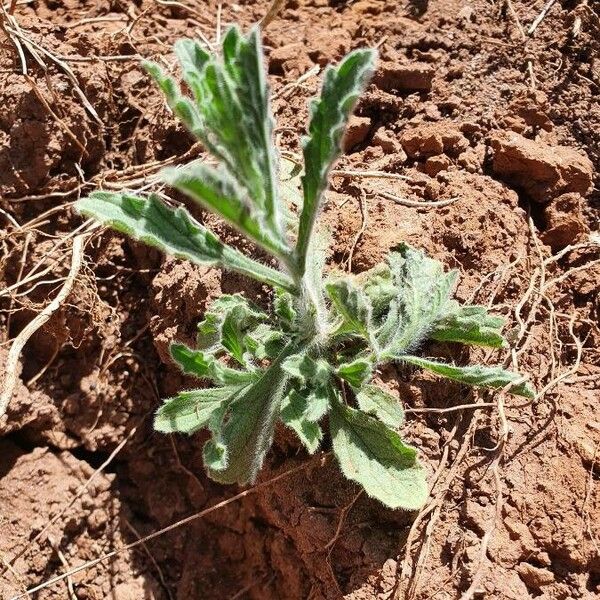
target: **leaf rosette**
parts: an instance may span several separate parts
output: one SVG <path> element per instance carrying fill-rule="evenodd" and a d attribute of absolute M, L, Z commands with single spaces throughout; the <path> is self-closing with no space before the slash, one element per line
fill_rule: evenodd
<path fill-rule="evenodd" d="M 349 117 L 373 70 L 375 51 L 365 49 L 352 51 L 336 66 L 326 69 L 320 95 L 311 104 L 307 136 L 302 140 L 304 169 L 280 159 L 276 149 L 259 33 L 255 28 L 247 36 L 232 26 L 223 39 L 219 55 L 209 53 L 198 40 L 181 40 L 174 46 L 187 92 L 156 63 L 146 63 L 146 69 L 163 93 L 170 108 L 219 164 L 196 162 L 161 172 L 162 181 L 238 230 L 270 258 L 264 263 L 229 246 L 182 207 L 167 204 L 156 195 L 144 196 L 132 193 L 97 192 L 77 202 L 79 212 L 177 258 L 238 272 L 272 287 L 274 293 L 268 310 L 252 305 L 243 295 L 223 295 L 214 302 L 199 323 L 195 348 L 174 341 L 170 348 L 172 358 L 183 372 L 198 379 L 201 386 L 166 399 L 156 414 L 154 426 L 160 432 L 193 434 L 206 428 L 211 434 L 202 451 L 208 475 L 221 483 L 254 483 L 271 445 L 278 420 L 291 429 L 310 454 L 330 443 L 345 476 L 361 485 L 368 494 L 392 508 L 415 510 L 423 505 L 428 495 L 426 471 L 420 464 L 417 449 L 405 442 L 400 433 L 405 420 L 400 400 L 371 382 L 379 366 L 392 362 L 426 370 L 464 385 L 506 390 L 531 399 L 533 391 L 520 375 L 494 366 L 459 366 L 422 355 L 429 340 L 501 348 L 505 343 L 501 331 L 504 321 L 481 306 L 461 306 L 453 297 L 458 272 L 445 272 L 443 266 L 417 249 L 402 244 L 390 253 L 386 263 L 358 276 L 325 274 L 326 238 L 317 231 L 316 224 L 331 168 L 341 152 L 341 141 Z"/>

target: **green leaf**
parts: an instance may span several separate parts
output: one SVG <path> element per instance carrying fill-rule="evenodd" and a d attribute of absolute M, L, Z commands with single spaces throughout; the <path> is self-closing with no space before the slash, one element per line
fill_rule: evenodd
<path fill-rule="evenodd" d="M 258 322 L 262 322 L 268 320 L 268 315 L 253 305 L 251 305 L 245 297 L 240 294 L 223 294 L 213 301 L 207 311 L 205 312 L 203 320 L 197 326 L 198 331 L 197 342 L 198 348 L 212 353 L 221 351 L 225 348 L 222 343 L 222 339 L 223 335 L 222 330 L 223 323 L 229 314 L 241 307 L 244 315 L 244 327 L 249 329 Z"/>
<path fill-rule="evenodd" d="M 380 360 L 388 360 L 408 352 L 416 347 L 425 339 L 440 315 L 446 314 L 458 273 L 454 271 L 445 274 L 441 262 L 429 258 L 422 252 L 402 244 L 397 251 L 390 253 L 388 260 L 395 287 L 398 291 L 397 297 L 390 302 L 389 310 L 375 336 L 381 349 Z"/>
<path fill-rule="evenodd" d="M 528 398 L 534 398 L 535 392 L 527 382 L 523 382 L 523 376 L 517 373 L 505 370 L 501 367 L 473 366 L 460 367 L 415 356 L 403 355 L 397 359 L 425 369 L 452 380 L 469 385 L 497 389 L 502 389 L 515 382 L 513 386 L 508 389 L 510 393 Z"/>
<path fill-rule="evenodd" d="M 386 425 L 391 428 L 397 430 L 404 424 L 404 412 L 399 401 L 390 394 L 375 385 L 366 385 L 356 392 L 356 397 L 360 410 L 376 417 Z"/>
<path fill-rule="evenodd" d="M 372 317 L 375 323 L 389 309 L 390 302 L 396 298 L 400 292 L 394 282 L 390 268 L 388 264 L 380 264 L 358 277 L 364 280 L 363 289 L 371 306 Z"/>
<path fill-rule="evenodd" d="M 144 61 L 142 65 L 148 73 L 155 81 L 165 96 L 168 104 L 173 112 L 184 124 L 191 132 L 196 134 L 202 129 L 201 118 L 196 108 L 190 99 L 183 95 L 180 88 L 170 76 L 165 74 L 161 66 L 154 62 L 150 61 Z"/>
<path fill-rule="evenodd" d="M 277 157 L 272 133 L 273 121 L 271 116 L 259 34 L 255 27 L 246 37 L 242 35 L 237 27 L 231 27 L 223 38 L 221 60 L 207 54 L 196 41 L 184 40 L 176 43 L 175 50 L 181 64 L 184 79 L 193 93 L 195 100 L 195 108 L 199 116 L 199 125 L 191 129 L 226 167 L 228 171 L 246 191 L 254 206 L 260 210 L 268 230 L 281 236 L 282 227 L 279 210 L 275 171 Z"/>
<path fill-rule="evenodd" d="M 166 400 L 157 412 L 154 421 L 155 430 L 165 433 L 182 433 L 191 434 L 221 419 L 227 405 L 239 391 L 240 387 L 220 387 L 218 388 L 199 389 L 181 392 L 174 397 Z"/>
<path fill-rule="evenodd" d="M 245 193 L 223 167 L 216 169 L 204 164 L 195 162 L 185 166 L 161 171 L 161 179 L 218 215 L 273 255 L 284 260 L 288 259 L 290 251 L 286 241 L 276 231 L 272 231 L 264 221 L 261 214 L 245 199 Z"/>
<path fill-rule="evenodd" d="M 227 245 L 222 243 L 216 235 L 192 218 L 185 209 L 168 207 L 155 194 L 145 198 L 125 193 L 95 192 L 88 197 L 77 201 L 76 208 L 82 214 L 94 218 L 101 223 L 178 258 L 186 259 L 198 264 L 217 266 L 239 272 L 265 283 L 293 291 L 295 286 L 286 275 L 253 260 Z"/>
<path fill-rule="evenodd" d="M 238 363 L 245 366 L 247 362 L 245 356 L 247 349 L 245 342 L 246 332 L 262 318 L 263 314 L 252 310 L 246 302 L 232 308 L 225 316 L 222 322 L 221 329 L 221 344 Z"/>
<path fill-rule="evenodd" d="M 486 307 L 473 305 L 463 306 L 454 303 L 453 310 L 435 323 L 433 329 L 429 334 L 429 338 L 439 341 L 445 341 L 499 348 L 506 344 L 501 332 L 504 322 L 503 318 L 489 314 Z"/>
<path fill-rule="evenodd" d="M 279 319 L 283 327 L 290 330 L 295 325 L 297 318 L 297 312 L 294 306 L 294 296 L 287 292 L 281 289 L 275 289 L 275 296 L 273 304 L 273 310 L 275 314 Z"/>
<path fill-rule="evenodd" d="M 274 358 L 280 354 L 285 344 L 285 337 L 283 333 L 275 330 L 269 325 L 264 322 L 259 325 L 244 336 L 243 342 L 246 349 L 256 360 L 263 360 L 269 358 Z"/>
<path fill-rule="evenodd" d="M 262 465 L 264 458 L 272 443 L 275 422 L 280 412 L 281 405 L 289 377 L 280 366 L 289 351 L 285 350 L 261 376 L 257 381 L 242 390 L 230 404 L 220 428 L 215 428 L 214 438 L 205 445 L 204 457 L 209 476 L 216 481 L 223 483 L 234 483 L 245 484 L 254 482 Z"/>
<path fill-rule="evenodd" d="M 371 377 L 372 371 L 372 363 L 366 359 L 360 358 L 349 363 L 345 363 L 339 366 L 336 370 L 337 375 L 349 383 L 354 388 L 358 389 Z"/>
<path fill-rule="evenodd" d="M 425 473 L 418 463 L 415 449 L 405 444 L 397 432 L 390 429 L 382 422 L 361 411 L 347 406 L 337 399 L 332 401 L 333 406 L 329 420 L 334 452 L 338 459 L 342 471 L 347 478 L 362 485 L 367 494 L 391 508 L 402 508 L 408 510 L 417 510 L 425 503 L 428 493 Z"/>
<path fill-rule="evenodd" d="M 337 67 L 329 67 L 325 72 L 320 98 L 311 102 L 310 111 L 309 135 L 303 142 L 303 152 L 306 172 L 302 178 L 303 192 L 303 203 L 296 249 L 299 271 L 303 275 L 306 264 L 306 257 L 322 195 L 327 185 L 329 170 L 341 151 L 341 142 L 347 121 L 359 95 L 363 90 L 371 76 L 376 53 L 372 50 L 357 50 L 347 55 Z"/>
<path fill-rule="evenodd" d="M 347 278 L 343 278 L 327 283 L 325 287 L 328 295 L 340 316 L 342 321 L 335 334 L 355 333 L 369 339 L 371 325 L 371 307 L 363 291 Z"/>
<path fill-rule="evenodd" d="M 307 416 L 309 409 L 310 398 L 302 395 L 297 391 L 292 388 L 285 398 L 282 404 L 280 418 L 289 427 L 294 430 L 311 455 L 318 449 L 323 436 L 321 429 L 315 420 L 311 420 Z"/>
<path fill-rule="evenodd" d="M 170 354 L 184 373 L 196 376 L 200 379 L 209 379 L 220 385 L 244 385 L 256 380 L 260 376 L 260 372 L 255 370 L 251 371 L 241 371 L 227 367 L 218 360 L 214 355 L 198 350 L 191 349 L 183 344 L 177 344 L 175 343 L 170 345 Z"/>
<path fill-rule="evenodd" d="M 328 384 L 324 384 L 322 385 L 316 385 L 305 389 L 300 392 L 307 399 L 307 406 L 304 417 L 311 422 L 317 422 L 327 414 L 330 408 L 329 399 L 330 393 Z"/>
<path fill-rule="evenodd" d="M 282 201 L 284 206 L 288 212 L 287 219 L 292 228 L 297 226 L 295 213 L 291 209 L 301 210 L 303 201 L 302 190 L 302 183 L 301 179 L 302 167 L 298 164 L 282 156 L 279 162 L 280 182 L 279 186 Z"/>
<path fill-rule="evenodd" d="M 283 363 L 282 368 L 290 375 L 298 380 L 303 384 L 311 383 L 317 385 L 323 385 L 327 384 L 330 378 L 330 367 L 327 362 L 321 359 L 314 359 L 305 352 L 290 355 Z"/>

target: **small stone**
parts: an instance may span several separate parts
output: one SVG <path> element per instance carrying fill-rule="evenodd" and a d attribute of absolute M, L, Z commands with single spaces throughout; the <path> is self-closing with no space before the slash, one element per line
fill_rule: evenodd
<path fill-rule="evenodd" d="M 447 156 L 443 155 L 429 157 L 426 161 L 424 167 L 424 171 L 429 175 L 433 177 L 440 172 L 448 169 L 452 164 L 450 160 Z"/>
<path fill-rule="evenodd" d="M 402 145 L 407 155 L 412 158 L 418 158 L 438 155 L 443 152 L 443 144 L 441 136 L 439 132 L 431 128 L 425 127 L 420 127 L 407 131 L 402 135 L 401 140 Z"/>
<path fill-rule="evenodd" d="M 469 147 L 469 142 L 461 132 L 451 123 L 440 122 L 423 124 L 407 131 L 402 135 L 401 140 L 402 145 L 408 156 L 412 158 L 421 158 L 438 155 L 444 153 L 450 156 L 458 156 Z"/>

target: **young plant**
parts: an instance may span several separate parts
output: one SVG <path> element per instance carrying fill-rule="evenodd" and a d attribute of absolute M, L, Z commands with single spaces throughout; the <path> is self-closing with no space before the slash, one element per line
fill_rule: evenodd
<path fill-rule="evenodd" d="M 80 213 L 179 258 L 236 271 L 274 288 L 271 311 L 265 312 L 240 295 L 224 295 L 216 300 L 199 324 L 195 349 L 174 341 L 169 351 L 180 369 L 211 386 L 182 392 L 164 402 L 156 414 L 155 429 L 165 433 L 211 431 L 202 453 L 209 476 L 220 483 L 254 483 L 271 445 L 277 420 L 293 430 L 309 452 L 314 453 L 324 439 L 322 423 L 327 422 L 333 450 L 346 477 L 361 484 L 367 493 L 392 508 L 417 509 L 424 504 L 428 493 L 425 473 L 417 459 L 417 450 L 404 442 L 399 432 L 404 422 L 403 410 L 395 397 L 370 382 L 378 367 L 390 362 L 418 367 L 463 384 L 508 390 L 529 398 L 534 393 L 521 376 L 498 367 L 452 365 L 424 357 L 419 353 L 427 339 L 501 348 L 503 320 L 479 306 L 460 306 L 452 297 L 458 272 L 445 273 L 442 264 L 403 244 L 389 254 L 387 262 L 359 276 L 324 273 L 324 242 L 314 229 L 332 164 L 338 157 L 347 120 L 374 67 L 375 51 L 362 49 L 349 53 L 337 67 L 326 69 L 320 97 L 311 103 L 308 134 L 303 141 L 304 170 L 299 198 L 294 198 L 295 177 L 283 176 L 273 138 L 273 126 L 258 30 L 243 35 L 233 26 L 223 38 L 220 58 L 209 53 L 197 41 L 181 40 L 174 47 L 190 97 L 155 62 L 144 65 L 164 93 L 170 108 L 218 162 L 218 167 L 196 162 L 162 172 L 162 180 L 229 223 L 274 259 L 278 268 L 264 264 L 227 245 L 181 207 L 174 208 L 153 195 L 99 192 L 77 202 Z"/>

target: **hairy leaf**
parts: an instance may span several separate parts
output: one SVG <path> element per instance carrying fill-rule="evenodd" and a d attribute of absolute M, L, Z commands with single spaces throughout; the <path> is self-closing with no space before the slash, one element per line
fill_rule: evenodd
<path fill-rule="evenodd" d="M 170 349 L 171 356 L 172 356 L 184 373 L 196 376 L 200 379 L 209 379 L 220 385 L 244 385 L 256 380 L 260 376 L 260 372 L 256 371 L 242 371 L 230 368 L 221 363 L 214 355 L 198 350 L 191 349 L 183 344 L 171 344 Z"/>
<path fill-rule="evenodd" d="M 371 307 L 363 291 L 354 284 L 350 279 L 345 278 L 333 281 L 326 284 L 326 290 L 329 297 L 342 319 L 341 323 L 336 331 L 336 334 L 356 333 L 369 340 L 371 326 Z"/>
<path fill-rule="evenodd" d="M 370 78 L 376 53 L 372 50 L 357 50 L 347 55 L 337 67 L 330 67 L 325 72 L 320 98 L 312 102 L 310 110 L 309 136 L 303 141 L 303 152 L 305 164 L 305 173 L 302 179 L 303 189 L 303 206 L 300 218 L 296 253 L 300 272 L 304 273 L 306 256 L 322 194 L 327 185 L 329 170 L 341 151 L 341 142 L 346 123 L 359 95 L 362 91 Z"/>
<path fill-rule="evenodd" d="M 398 296 L 399 290 L 395 284 L 389 264 L 382 263 L 362 275 L 364 282 L 363 289 L 369 301 L 374 322 L 378 322 L 384 313 L 386 313 L 390 303 Z"/>
<path fill-rule="evenodd" d="M 178 432 L 191 434 L 220 420 L 228 404 L 239 391 L 240 387 L 218 387 L 220 388 L 199 389 L 181 392 L 174 397 L 166 400 L 157 412 L 154 421 L 154 428 L 158 431 L 165 433 L 174 433 Z"/>
<path fill-rule="evenodd" d="M 422 252 L 402 244 L 396 252 L 390 253 L 388 260 L 395 287 L 398 291 L 397 297 L 390 303 L 389 310 L 376 336 L 378 343 L 381 348 L 380 360 L 387 360 L 409 352 L 424 340 L 440 316 L 446 313 L 458 272 L 444 273 L 441 263 L 429 258 Z"/>
<path fill-rule="evenodd" d="M 244 336 L 243 343 L 246 350 L 254 358 L 260 361 L 266 359 L 273 359 L 281 353 L 285 344 L 285 337 L 283 333 L 274 329 L 268 324 L 264 323 L 260 323 L 257 327 L 251 330 Z"/>
<path fill-rule="evenodd" d="M 296 323 L 298 315 L 294 305 L 294 297 L 289 293 L 281 289 L 275 289 L 275 298 L 273 304 L 273 310 L 283 327 L 288 330 L 292 329 Z"/>
<path fill-rule="evenodd" d="M 168 184 L 185 193 L 197 202 L 223 218 L 253 241 L 261 246 L 273 255 L 282 259 L 287 259 L 290 251 L 286 241 L 278 233 L 271 230 L 264 221 L 261 215 L 245 197 L 245 192 L 223 167 L 216 169 L 204 164 L 196 162 L 183 167 L 167 169 L 161 172 L 161 178 Z"/>
<path fill-rule="evenodd" d="M 247 191 L 249 197 L 262 214 L 267 228 L 274 234 L 281 235 L 281 227 L 275 174 L 276 156 L 272 133 L 273 124 L 269 106 L 268 89 L 264 72 L 261 46 L 257 29 L 252 30 L 246 37 L 242 35 L 237 27 L 230 27 L 223 39 L 221 61 L 207 54 L 194 40 L 182 40 L 177 43 L 175 49 L 181 65 L 184 79 L 194 94 L 196 108 L 200 117 L 201 128 L 193 130 L 215 156 L 221 160 L 231 174 Z"/>
<path fill-rule="evenodd" d="M 349 363 L 345 363 L 339 366 L 336 370 L 337 375 L 349 383 L 354 388 L 358 389 L 371 377 L 372 371 L 372 363 L 368 360 L 361 358 L 359 358 Z"/>
<path fill-rule="evenodd" d="M 241 321 L 240 326 L 244 331 L 249 330 L 257 323 L 268 321 L 268 315 L 253 305 L 241 294 L 224 294 L 215 299 L 205 313 L 203 319 L 198 325 L 198 331 L 197 342 L 199 349 L 214 353 L 226 349 L 223 343 L 223 323 L 234 311 Z"/>
<path fill-rule="evenodd" d="M 322 431 L 315 419 L 310 419 L 307 415 L 310 409 L 310 397 L 304 396 L 297 391 L 293 389 L 286 395 L 281 408 L 281 418 L 284 423 L 296 432 L 299 438 L 312 455 L 318 448 L 323 436 Z"/>
<path fill-rule="evenodd" d="M 176 83 L 173 78 L 164 73 L 160 65 L 151 61 L 146 61 L 141 64 L 155 81 L 165 96 L 168 104 L 173 112 L 184 124 L 190 131 L 198 136 L 202 129 L 202 122 L 196 106 L 195 107 L 191 100 L 181 93 L 181 89 Z"/>
<path fill-rule="evenodd" d="M 376 417 L 386 425 L 391 428 L 397 430 L 404 424 L 404 412 L 398 400 L 388 393 L 376 385 L 366 385 L 356 392 L 356 397 L 360 410 Z"/>
<path fill-rule="evenodd" d="M 473 305 L 465 306 L 460 306 L 457 302 L 453 302 L 453 306 L 451 311 L 435 323 L 429 337 L 434 340 L 454 342 L 499 348 L 505 344 L 501 331 L 505 320 L 501 317 L 490 315 L 486 307 Z"/>
<path fill-rule="evenodd" d="M 442 376 L 465 384 L 496 389 L 502 389 L 515 382 L 509 389 L 510 393 L 532 399 L 536 394 L 527 382 L 522 382 L 523 378 L 520 374 L 506 370 L 500 367 L 476 366 L 461 367 L 413 356 L 403 355 L 397 359 L 418 366 Z"/>
<path fill-rule="evenodd" d="M 298 380 L 303 384 L 310 383 L 317 386 L 327 384 L 330 378 L 330 367 L 327 362 L 321 359 L 314 359 L 304 352 L 289 356 L 283 363 L 282 367 L 287 373 Z"/>
<path fill-rule="evenodd" d="M 335 399 L 330 416 L 330 425 L 333 447 L 341 468 L 346 477 L 362 485 L 368 495 L 377 499 L 391 508 L 402 508 L 408 510 L 417 510 L 424 504 L 428 495 L 425 473 L 418 463 L 415 449 L 404 444 L 398 433 L 390 429 L 382 422 L 361 411 L 347 406 Z"/>
<path fill-rule="evenodd" d="M 192 218 L 185 209 L 168 207 L 155 194 L 146 198 L 125 193 L 96 192 L 76 203 L 77 210 L 88 217 L 92 217 L 101 223 L 178 258 L 186 259 L 198 264 L 218 266 L 242 273 L 259 281 L 291 290 L 295 289 L 292 281 L 284 274 L 247 257 L 238 251 L 221 242 L 216 235 Z"/>
<path fill-rule="evenodd" d="M 287 353 L 285 349 L 281 356 L 266 370 L 256 382 L 242 390 L 230 404 L 226 415 L 220 428 L 215 431 L 214 439 L 205 446 L 204 456 L 209 475 L 214 480 L 223 483 L 234 483 L 245 484 L 254 482 L 272 442 L 275 422 L 279 414 L 289 376 L 280 366 Z M 221 461 L 215 461 L 215 456 L 221 456 Z"/>

